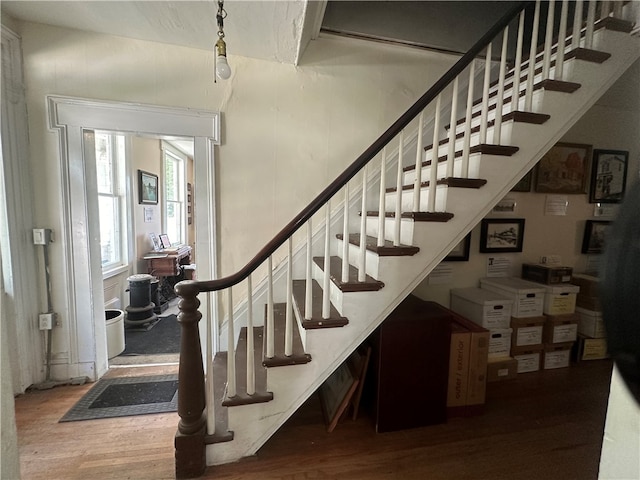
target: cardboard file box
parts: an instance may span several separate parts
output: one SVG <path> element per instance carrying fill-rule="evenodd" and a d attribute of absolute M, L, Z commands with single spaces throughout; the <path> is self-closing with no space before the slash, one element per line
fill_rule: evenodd
<path fill-rule="evenodd" d="M 602 312 L 600 311 L 589 310 L 578 307 L 576 307 L 576 312 L 578 316 L 578 333 L 591 338 L 602 338 L 606 337 L 605 326 L 602 317 Z"/>
<path fill-rule="evenodd" d="M 498 329 L 509 328 L 510 323 L 513 300 L 494 292 L 477 288 L 466 288 L 462 289 L 451 289 L 451 310 L 457 313 L 487 329 Z"/>
<path fill-rule="evenodd" d="M 577 339 L 578 323 L 579 315 L 574 313 L 575 314 L 557 315 L 548 315 L 544 327 L 543 335 L 544 337 L 544 343 L 551 344 L 557 344 L 561 343 L 572 342 Z"/>
<path fill-rule="evenodd" d="M 502 358 L 492 359 L 487 363 L 487 382 L 494 382 L 508 380 L 516 378 L 517 374 L 517 361 L 511 357 L 506 357 Z"/>
<path fill-rule="evenodd" d="M 489 332 L 489 352 L 488 354 L 489 358 L 497 358 L 509 356 L 511 348 L 511 341 L 512 331 L 511 327 L 506 329 L 491 329 Z"/>
<path fill-rule="evenodd" d="M 570 283 L 572 276 L 573 267 L 561 266 L 551 266 L 543 264 L 522 264 L 522 278 L 528 280 L 544 284 L 550 284 Z"/>
<path fill-rule="evenodd" d="M 578 339 L 574 344 L 572 350 L 572 357 L 575 361 L 592 360 L 598 360 L 608 358 L 606 338 L 590 338 L 579 334 Z"/>
<path fill-rule="evenodd" d="M 528 345 L 530 346 L 514 347 L 512 346 L 511 356 L 517 360 L 517 374 L 532 372 L 540 370 L 543 353 L 543 345 Z"/>
<path fill-rule="evenodd" d="M 571 279 L 571 283 L 580 287 L 580 294 L 589 297 L 598 297 L 598 289 L 599 281 L 598 277 L 592 275 L 586 274 L 574 274 Z"/>
<path fill-rule="evenodd" d="M 512 316 L 516 318 L 541 316 L 543 313 L 545 290 L 544 286 L 540 284 L 528 281 L 515 277 L 496 277 L 494 278 L 484 278 L 480 280 L 481 288 L 500 294 L 513 300 Z"/>
<path fill-rule="evenodd" d="M 543 342 L 543 328 L 546 321 L 546 316 L 538 316 L 540 317 L 511 318 L 511 328 L 513 329 L 511 347 L 516 347 L 536 345 L 541 345 Z"/>
<path fill-rule="evenodd" d="M 576 297 L 581 287 L 570 284 L 562 284 L 564 285 L 545 286 L 545 295 L 543 313 L 547 315 L 557 315 L 574 313 L 576 305 Z"/>
<path fill-rule="evenodd" d="M 554 344 L 545 344 L 543 352 L 543 369 L 549 369 L 564 368 L 570 366 L 570 358 L 573 342 L 566 342 L 568 343 Z"/>

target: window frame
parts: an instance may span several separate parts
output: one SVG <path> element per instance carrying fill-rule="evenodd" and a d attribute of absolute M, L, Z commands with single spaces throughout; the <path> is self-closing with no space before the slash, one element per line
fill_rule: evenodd
<path fill-rule="evenodd" d="M 187 164 L 188 156 L 166 141 L 162 141 L 162 191 L 163 195 L 162 202 L 162 224 L 163 232 L 169 234 L 169 240 L 173 243 L 187 244 L 187 211 L 186 204 Z M 169 200 L 167 193 L 168 182 L 166 173 L 168 156 L 174 161 L 180 163 L 179 172 L 178 188 L 179 200 Z M 168 232 L 168 204 L 177 205 L 180 213 L 180 235 L 178 239 L 173 233 Z"/>

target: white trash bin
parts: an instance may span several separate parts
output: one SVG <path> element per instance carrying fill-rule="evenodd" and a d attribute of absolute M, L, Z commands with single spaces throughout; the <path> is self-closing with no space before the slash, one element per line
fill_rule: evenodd
<path fill-rule="evenodd" d="M 108 358 L 110 359 L 118 355 L 123 352 L 125 348 L 124 319 L 125 314 L 123 310 L 112 309 L 110 310 L 105 310 L 106 328 L 107 340 Z"/>

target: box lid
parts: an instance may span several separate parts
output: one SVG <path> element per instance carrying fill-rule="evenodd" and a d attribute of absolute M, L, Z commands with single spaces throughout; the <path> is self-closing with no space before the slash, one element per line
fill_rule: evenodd
<path fill-rule="evenodd" d="M 579 293 L 580 289 L 579 285 L 568 284 L 564 283 L 566 284 L 544 285 L 547 294 L 558 295 L 567 294 L 571 294 L 571 293 L 575 294 Z"/>
<path fill-rule="evenodd" d="M 513 299 L 511 299 L 498 293 L 475 287 L 469 287 L 471 288 L 451 289 L 451 295 L 460 297 L 475 303 L 487 306 L 502 305 L 513 305 Z"/>
<path fill-rule="evenodd" d="M 482 286 L 486 285 L 495 287 L 517 294 L 527 294 L 531 293 L 535 294 L 539 293 L 542 294 L 546 292 L 544 285 L 522 279 L 518 277 L 489 277 L 480 279 L 481 285 Z"/>
<path fill-rule="evenodd" d="M 569 313 L 571 314 L 546 315 L 547 321 L 549 323 L 556 324 L 560 324 L 577 323 L 580 318 L 579 314 L 575 313 Z"/>
<path fill-rule="evenodd" d="M 539 326 L 543 325 L 546 321 L 546 316 L 536 316 L 534 317 L 511 317 L 511 321 L 510 324 L 512 328 L 519 328 L 528 327 Z"/>
<path fill-rule="evenodd" d="M 582 316 L 582 315 L 592 317 L 602 317 L 602 313 L 601 311 L 597 311 L 585 309 L 580 307 L 575 307 L 575 312 Z"/>

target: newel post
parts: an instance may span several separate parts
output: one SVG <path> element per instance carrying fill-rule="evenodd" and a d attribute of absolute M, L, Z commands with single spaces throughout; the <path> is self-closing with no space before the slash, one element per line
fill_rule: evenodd
<path fill-rule="evenodd" d="M 197 297 L 199 289 L 196 281 L 183 281 L 176 285 L 175 290 L 180 297 L 178 321 L 181 327 L 181 336 L 178 381 L 178 413 L 180 419 L 175 437 L 175 458 L 176 478 L 193 478 L 203 475 L 206 466 L 205 447 L 206 422 L 205 412 L 205 381 L 201 346 L 198 325 L 202 315 L 198 310 L 200 303 Z"/>

